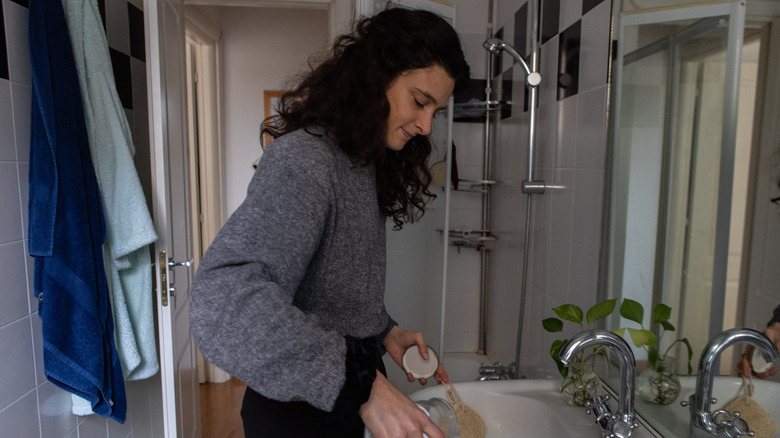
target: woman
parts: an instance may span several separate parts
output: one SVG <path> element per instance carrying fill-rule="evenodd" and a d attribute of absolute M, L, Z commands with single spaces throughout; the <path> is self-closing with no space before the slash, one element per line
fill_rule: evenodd
<path fill-rule="evenodd" d="M 249 385 L 241 408 L 246 436 L 335 437 L 363 436 L 364 426 L 376 437 L 418 436 L 443 437 L 441 430 L 385 377 L 381 356 L 386 351 L 400 367 L 404 351 L 415 344 L 425 358 L 428 354 L 422 334 L 398 327 L 384 308 L 385 258 L 385 221 L 391 217 L 396 228 L 420 218 L 429 197 L 430 174 L 425 163 L 432 149 L 428 137 L 433 117 L 447 105 L 448 97 L 465 86 L 470 74 L 456 32 L 440 17 L 430 12 L 393 8 L 360 21 L 353 32 L 336 40 L 331 55 L 301 79 L 297 87 L 282 97 L 278 115 L 263 122 L 263 132 L 274 136 L 258 165 L 245 200 L 225 225 L 202 260 L 192 289 L 191 315 L 193 335 L 206 358 Z M 448 379 L 441 365 L 434 376 L 439 383 Z"/>

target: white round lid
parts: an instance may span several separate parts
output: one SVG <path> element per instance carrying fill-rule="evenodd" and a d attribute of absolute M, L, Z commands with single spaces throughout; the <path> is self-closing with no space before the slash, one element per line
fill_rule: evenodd
<path fill-rule="evenodd" d="M 438 359 L 434 350 L 428 345 L 428 360 L 424 360 L 421 355 L 417 344 L 407 349 L 403 356 L 402 363 L 406 372 L 411 373 L 413 377 L 417 379 L 422 378 L 428 378 L 434 375 L 438 367 Z"/>
<path fill-rule="evenodd" d="M 753 353 L 751 361 L 752 365 L 754 371 L 760 373 L 768 371 L 772 367 L 772 363 L 767 363 L 760 352 L 756 348 Z"/>

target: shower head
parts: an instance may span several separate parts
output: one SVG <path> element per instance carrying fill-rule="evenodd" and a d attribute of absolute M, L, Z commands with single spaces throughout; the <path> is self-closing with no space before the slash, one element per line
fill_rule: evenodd
<path fill-rule="evenodd" d="M 499 54 L 503 51 L 510 55 L 514 60 L 514 62 L 520 64 L 526 72 L 528 85 L 535 86 L 541 82 L 541 75 L 537 72 L 532 72 L 525 60 L 512 46 L 497 38 L 489 38 L 483 42 L 483 46 L 485 49 L 494 54 Z"/>

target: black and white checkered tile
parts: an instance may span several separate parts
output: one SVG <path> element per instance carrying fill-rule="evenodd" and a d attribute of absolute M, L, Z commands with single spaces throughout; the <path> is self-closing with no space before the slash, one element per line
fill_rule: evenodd
<path fill-rule="evenodd" d="M 107 34 L 117 90 L 123 105 L 127 109 L 132 110 L 139 102 L 134 102 L 133 95 L 134 80 L 131 67 L 131 58 L 145 64 L 144 18 L 142 9 L 127 0 L 98 0 L 98 4 Z M 13 42 L 26 38 L 26 34 L 16 34 L 7 36 L 8 32 L 27 29 L 27 22 L 18 22 L 26 19 L 26 14 L 8 14 L 6 10 L 12 2 L 27 9 L 30 0 L 8 0 L 0 3 L 0 79 L 13 80 L 20 82 L 29 83 L 29 78 L 11 78 L 13 70 L 9 65 L 14 62 L 23 63 L 20 59 L 9 60 L 9 56 L 21 57 L 25 55 L 20 53 L 19 47 L 9 47 Z M 137 86 L 144 86 L 146 80 L 136 78 Z M 145 93 L 135 93 L 143 97 Z M 8 20 L 17 20 L 12 23 Z"/>
<path fill-rule="evenodd" d="M 536 40 L 540 42 L 539 57 L 540 70 L 544 79 L 539 91 L 539 105 L 562 100 L 607 82 L 610 43 L 609 30 L 610 9 L 607 0 L 540 0 L 538 11 L 538 35 Z M 527 58 L 530 51 L 532 24 L 527 1 L 520 4 L 511 15 L 506 13 L 498 18 L 498 26 L 493 36 L 508 42 Z M 521 87 L 523 74 L 515 74 L 515 65 L 502 65 L 503 56 L 495 56 L 492 70 L 501 94 L 501 101 L 524 100 L 523 111 L 528 111 L 528 93 L 526 87 Z M 484 89 L 485 80 L 475 79 L 467 94 L 456 97 L 456 102 L 464 102 L 472 98 L 481 96 Z M 501 117 L 505 119 L 521 109 L 517 104 L 501 112 Z M 587 52 L 588 58 L 583 58 L 583 51 Z M 601 4 L 608 6 L 596 9 Z"/>

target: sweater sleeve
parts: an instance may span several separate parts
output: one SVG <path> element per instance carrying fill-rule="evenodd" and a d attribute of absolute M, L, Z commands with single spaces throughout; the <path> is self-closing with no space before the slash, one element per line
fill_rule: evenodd
<path fill-rule="evenodd" d="M 294 295 L 320 242 L 320 238 L 329 221 L 333 200 L 328 174 L 328 159 L 320 148 L 308 148 L 305 153 L 294 153 L 280 141 L 266 151 L 250 184 L 246 200 L 230 218 L 209 248 L 198 269 L 192 289 L 191 314 L 192 331 L 199 347 L 207 359 L 267 397 L 281 401 L 305 401 L 322 410 L 331 411 L 346 379 L 347 342 L 341 334 L 323 328 L 315 315 L 307 314 L 292 304 Z"/>

